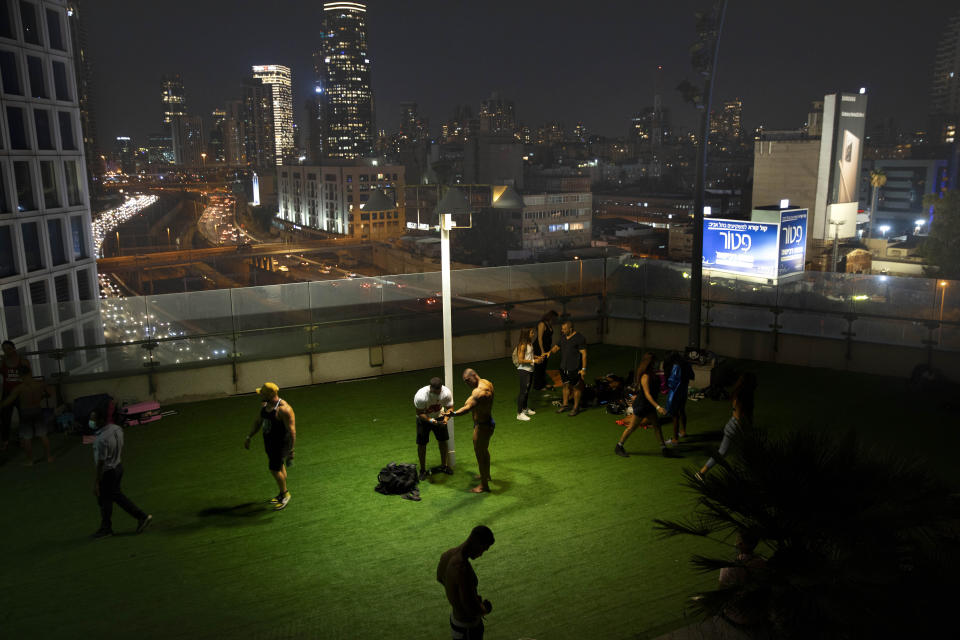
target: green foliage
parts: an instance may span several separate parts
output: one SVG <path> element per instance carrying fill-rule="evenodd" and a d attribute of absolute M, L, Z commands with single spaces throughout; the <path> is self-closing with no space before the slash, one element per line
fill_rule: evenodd
<path fill-rule="evenodd" d="M 952 190 L 945 193 L 943 199 L 932 194 L 925 197 L 924 202 L 925 209 L 934 206 L 933 219 L 928 236 L 920 249 L 920 253 L 934 268 L 932 275 L 949 279 L 960 279 L 960 190 Z"/>
<path fill-rule="evenodd" d="M 928 612 L 936 612 L 958 565 L 957 526 L 960 521 L 960 504 L 947 486 L 918 465 L 869 453 L 852 434 L 836 442 L 824 433 L 797 431 L 775 440 L 759 430 L 742 433 L 728 458 L 701 481 L 687 470 L 686 483 L 700 495 L 693 516 L 685 521 L 655 520 L 664 535 L 690 535 L 730 541 L 737 531 L 748 530 L 760 540 L 758 551 L 768 559 L 766 568 L 748 570 L 748 579 L 741 585 L 699 593 L 693 604 L 698 613 L 722 616 L 734 609 L 760 622 L 757 631 L 784 638 L 917 637 L 919 629 L 937 624 Z M 694 555 L 691 563 L 703 573 L 739 565 L 731 559 Z"/>

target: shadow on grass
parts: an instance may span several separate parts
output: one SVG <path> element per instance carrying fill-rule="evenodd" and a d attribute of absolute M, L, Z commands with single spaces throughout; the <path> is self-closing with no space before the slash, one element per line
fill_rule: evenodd
<path fill-rule="evenodd" d="M 234 506 L 216 507 L 210 507 L 199 511 L 197 515 L 202 518 L 216 517 L 239 518 L 253 518 L 275 511 L 270 503 L 260 502 L 246 502 Z"/>

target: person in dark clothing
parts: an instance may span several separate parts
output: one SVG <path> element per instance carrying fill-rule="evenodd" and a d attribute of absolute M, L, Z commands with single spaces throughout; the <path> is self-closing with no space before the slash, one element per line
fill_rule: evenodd
<path fill-rule="evenodd" d="M 5 339 L 2 343 L 2 357 L 0 357 L 0 377 L 2 377 L 2 395 L 0 395 L 0 401 L 7 399 L 20 384 L 32 375 L 30 365 L 26 359 L 19 355 L 13 342 Z M 22 421 L 23 417 L 20 412 L 20 403 L 18 398 L 10 403 L 5 403 L 0 413 L 0 450 L 6 450 L 8 446 L 12 416 L 14 409 L 18 410 L 18 418 Z"/>
<path fill-rule="evenodd" d="M 279 398 L 279 386 L 268 381 L 256 390 L 262 404 L 260 413 L 244 442 L 244 448 L 249 449 L 252 437 L 262 428 L 265 449 L 268 459 L 268 468 L 275 479 L 279 490 L 278 495 L 270 500 L 276 510 L 283 510 L 292 497 L 287 487 L 287 467 L 291 465 L 294 458 L 294 448 L 296 436 L 294 411 L 288 403 Z"/>
<path fill-rule="evenodd" d="M 655 427 L 655 432 L 663 455 L 669 457 L 670 453 L 665 444 L 659 424 L 659 416 L 664 415 L 666 411 L 656 402 L 659 391 L 656 373 L 656 360 L 653 354 L 648 352 L 644 354 L 638 367 L 634 379 L 637 385 L 637 390 L 633 403 L 633 413 L 615 448 L 615 453 L 622 457 L 630 457 L 624 448 L 624 443 L 637 427 L 646 428 Z"/>
<path fill-rule="evenodd" d="M 444 587 L 446 597 L 452 608 L 450 618 L 451 636 L 453 640 L 482 640 L 484 631 L 483 616 L 492 612 L 492 605 L 489 600 L 481 598 L 477 591 L 478 579 L 469 561 L 478 558 L 494 544 L 494 537 L 489 527 L 481 525 L 474 528 L 465 542 L 444 552 L 441 556 L 437 569 L 437 581 Z"/>
<path fill-rule="evenodd" d="M 147 514 L 129 499 L 121 490 L 121 482 L 123 474 L 122 455 L 124 443 L 124 434 L 122 428 L 112 422 L 108 417 L 110 413 L 108 402 L 104 402 L 89 416 L 89 425 L 96 433 L 93 449 L 96 472 L 94 486 L 94 492 L 100 508 L 101 522 L 99 529 L 91 536 L 98 539 L 113 535 L 112 524 L 112 511 L 114 502 L 137 520 L 136 533 L 142 533 L 152 521 L 152 515 Z"/>
<path fill-rule="evenodd" d="M 563 386 L 562 405 L 556 412 L 561 413 L 569 411 L 569 417 L 574 417 L 580 413 L 580 403 L 584 386 L 584 377 L 586 373 L 587 352 L 586 347 L 587 342 L 585 337 L 576 331 L 572 321 L 568 320 L 561 325 L 561 337 L 558 344 L 553 346 L 551 353 L 560 351 L 561 355 L 560 373 Z M 570 405 L 572 401 L 572 410 Z"/>
<path fill-rule="evenodd" d="M 539 391 L 544 389 L 546 385 L 546 370 L 547 366 L 546 361 L 551 351 L 553 344 L 553 321 L 558 317 L 558 313 L 554 310 L 550 310 L 542 316 L 537 325 L 536 330 L 536 338 L 533 343 L 534 350 L 532 354 L 536 357 L 544 356 L 534 367 L 532 388 Z"/>
<path fill-rule="evenodd" d="M 718 450 L 718 457 L 724 457 L 728 451 L 734 439 L 738 437 L 743 429 L 752 427 L 757 379 L 753 373 L 745 372 L 739 377 L 731 392 L 732 415 L 724 427 L 722 440 Z M 701 480 L 717 462 L 716 457 L 711 457 L 696 474 L 697 478 Z"/>
<path fill-rule="evenodd" d="M 687 417 L 685 409 L 690 381 L 694 379 L 694 372 L 691 366 L 679 353 L 674 351 L 665 358 L 663 370 L 666 377 L 668 390 L 666 401 L 666 407 L 667 415 L 671 417 L 673 422 L 673 438 L 667 442 L 668 446 L 676 446 L 681 438 L 686 437 Z"/>

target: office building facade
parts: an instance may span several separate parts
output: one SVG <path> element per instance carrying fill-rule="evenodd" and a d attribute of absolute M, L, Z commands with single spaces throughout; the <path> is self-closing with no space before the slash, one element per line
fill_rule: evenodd
<path fill-rule="evenodd" d="M 930 109 L 930 133 L 936 143 L 957 143 L 960 139 L 957 132 L 960 125 L 960 11 L 947 21 L 936 51 L 931 88 Z"/>
<path fill-rule="evenodd" d="M 322 131 L 322 147 L 319 151 L 321 157 L 346 159 L 365 158 L 372 155 L 375 139 L 373 98 L 370 77 L 370 60 L 367 41 L 366 16 L 366 5 L 361 2 L 324 2 L 323 30 L 320 50 L 314 60 L 318 76 L 316 89 L 320 104 L 319 120 Z"/>
<path fill-rule="evenodd" d="M 282 164 L 284 159 L 292 155 L 294 151 L 294 130 L 291 73 L 290 68 L 282 65 L 258 65 L 252 67 L 252 77 L 259 80 L 270 89 L 272 102 L 273 134 L 275 161 L 277 165 Z"/>
<path fill-rule="evenodd" d="M 396 194 L 405 182 L 404 167 L 400 165 L 382 165 L 373 160 L 329 160 L 320 165 L 286 165 L 278 168 L 279 217 L 292 225 L 349 236 L 363 240 L 379 240 L 400 235 L 404 221 L 400 211 L 365 213 L 361 209 L 374 191 L 387 189 L 390 194 Z"/>
<path fill-rule="evenodd" d="M 0 3 L 0 50 L 0 108 L 0 242 L 0 339 L 12 339 L 23 351 L 66 349 L 61 365 L 65 372 L 87 370 L 97 367 L 96 352 L 77 352 L 70 349 L 102 342 L 102 326 L 99 315 L 96 266 L 91 239 L 91 223 L 74 64 L 66 2 L 59 0 Z M 57 361 L 47 356 L 34 364 L 35 371 L 51 374 L 57 371 Z"/>
<path fill-rule="evenodd" d="M 240 113 L 244 136 L 245 156 L 248 164 L 255 167 L 266 168 L 278 164 L 276 154 L 276 139 L 274 134 L 273 97 L 272 88 L 261 80 L 251 76 L 243 81 L 241 88 L 241 96 Z"/>

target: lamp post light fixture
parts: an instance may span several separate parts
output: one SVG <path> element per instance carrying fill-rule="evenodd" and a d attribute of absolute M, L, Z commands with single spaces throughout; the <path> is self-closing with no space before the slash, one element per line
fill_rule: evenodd
<path fill-rule="evenodd" d="M 885 237 L 887 232 L 891 229 L 890 225 L 882 225 L 878 228 L 881 232 L 883 237 Z"/>
<path fill-rule="evenodd" d="M 926 219 L 916 219 L 915 222 L 915 230 L 914 235 L 920 235 L 923 227 L 926 223 Z"/>

